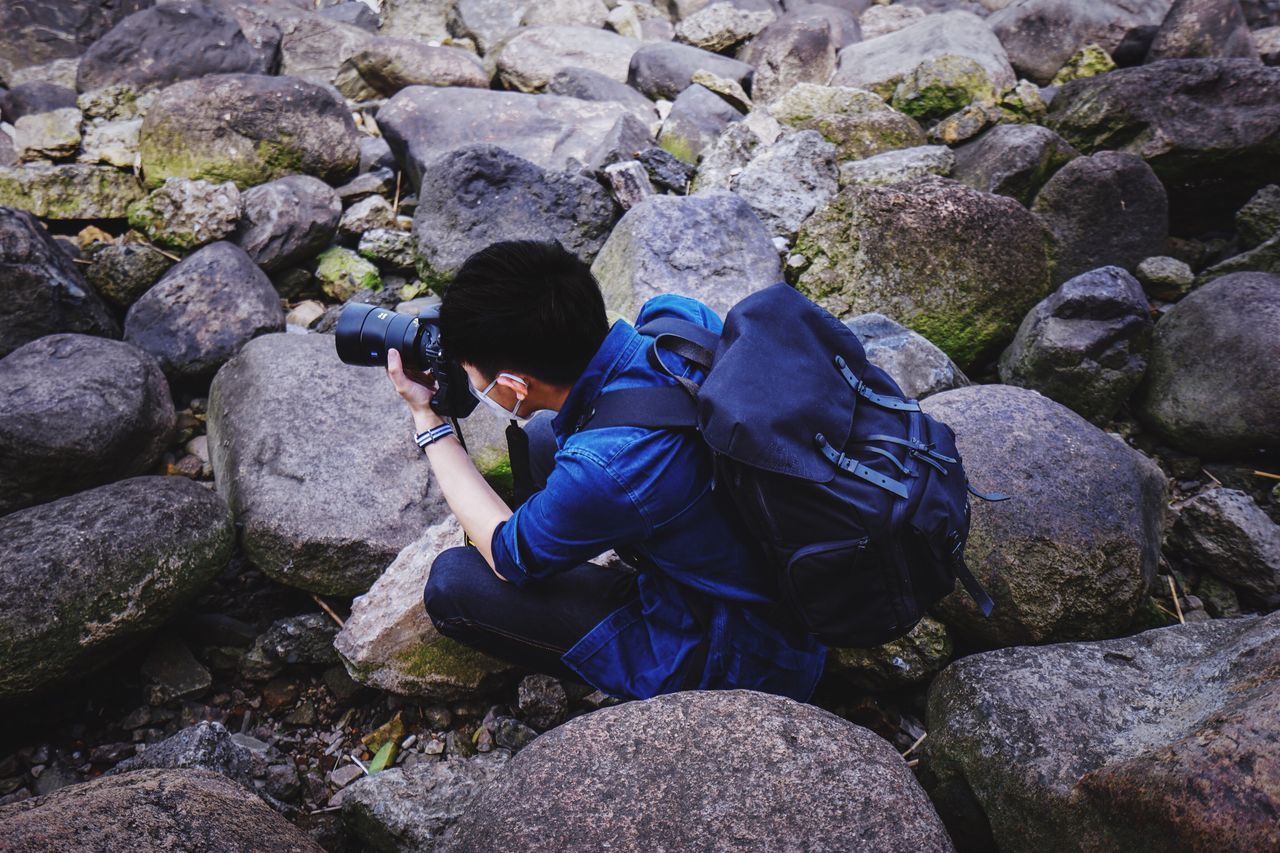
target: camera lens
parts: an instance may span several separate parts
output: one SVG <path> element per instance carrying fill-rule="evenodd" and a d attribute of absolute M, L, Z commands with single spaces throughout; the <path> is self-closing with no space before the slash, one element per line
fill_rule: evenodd
<path fill-rule="evenodd" d="M 399 351 L 404 365 L 412 369 L 424 371 L 431 367 L 422 363 L 415 344 L 419 331 L 419 318 L 373 305 L 350 303 L 343 307 L 335 328 L 336 347 L 340 360 L 347 364 L 371 366 L 375 365 L 386 366 L 388 349 L 394 348 Z"/>

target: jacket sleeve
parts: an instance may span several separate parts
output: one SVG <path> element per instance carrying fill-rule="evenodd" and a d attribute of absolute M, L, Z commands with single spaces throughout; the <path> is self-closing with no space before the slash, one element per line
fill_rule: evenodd
<path fill-rule="evenodd" d="M 566 448 L 557 453 L 556 462 L 544 488 L 528 499 L 494 530 L 491 545 L 495 568 L 502 577 L 522 587 L 529 579 L 548 576 L 573 567 L 619 544 L 651 536 L 651 528 L 632 494 L 604 459 L 585 448 Z"/>
<path fill-rule="evenodd" d="M 693 322 L 718 333 L 723 330 L 723 323 L 718 314 L 705 304 L 693 298 L 675 294 L 661 294 L 646 301 L 637 316 L 635 323 L 637 327 L 647 322 L 663 317 L 673 317 Z"/>

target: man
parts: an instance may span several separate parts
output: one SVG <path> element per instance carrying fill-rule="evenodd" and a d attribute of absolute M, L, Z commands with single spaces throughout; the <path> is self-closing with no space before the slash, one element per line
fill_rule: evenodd
<path fill-rule="evenodd" d="M 468 258 L 443 295 L 439 324 L 444 352 L 463 364 L 474 395 L 498 415 L 525 421 L 538 491 L 514 511 L 490 488 L 453 435 L 429 442 L 424 449 L 449 506 L 475 545 L 447 549 L 435 559 L 424 595 L 427 612 L 442 634 L 534 670 L 583 680 L 608 694 L 635 699 L 692 688 L 751 688 L 807 700 L 822 670 L 826 648 L 775 610 L 776 586 L 721 486 L 713 488 L 711 452 L 695 431 L 613 426 L 578 431 L 601 394 L 618 389 L 677 383 L 649 360 L 652 340 L 623 319 L 609 325 L 598 284 L 585 264 L 556 242 L 511 241 L 493 244 Z M 430 409 L 431 377 L 405 370 L 396 351 L 388 356 L 388 375 L 411 409 L 417 431 L 440 430 L 444 421 Z M 673 315 L 720 332 L 721 318 L 697 300 L 669 294 L 647 300 L 635 323 Z M 635 572 L 584 562 L 612 548 L 633 557 Z M 674 374 L 701 382 L 702 368 L 668 352 L 663 361 Z"/>

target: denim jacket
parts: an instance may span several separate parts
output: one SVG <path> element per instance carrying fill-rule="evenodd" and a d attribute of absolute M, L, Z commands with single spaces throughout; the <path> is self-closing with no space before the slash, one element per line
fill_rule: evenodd
<path fill-rule="evenodd" d="M 777 586 L 753 548 L 722 487 L 713 490 L 711 451 L 697 434 L 687 431 L 612 426 L 574 432 L 598 395 L 617 389 L 677 383 L 650 363 L 647 353 L 653 341 L 624 320 L 617 320 L 552 421 L 558 449 L 547 483 L 494 530 L 491 546 L 497 572 L 519 586 L 577 565 L 613 547 L 629 546 L 646 558 L 637 575 L 638 598 L 602 620 L 561 657 L 565 664 L 598 689 L 619 697 L 645 698 L 691 686 L 702 688 L 750 688 L 807 701 L 822 671 L 826 648 L 812 636 L 776 623 L 758 606 L 771 603 Z M 669 315 L 721 331 L 722 320 L 701 301 L 666 293 L 645 302 L 635 325 Z M 663 358 L 673 371 L 701 382 L 703 369 L 669 353 Z M 703 641 L 708 644 L 700 678 L 684 681 Z"/>

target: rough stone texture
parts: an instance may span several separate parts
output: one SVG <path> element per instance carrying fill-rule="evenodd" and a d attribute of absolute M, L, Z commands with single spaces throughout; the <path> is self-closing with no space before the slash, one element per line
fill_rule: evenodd
<path fill-rule="evenodd" d="M 633 88 L 601 73 L 584 68 L 568 67 L 556 72 L 547 82 L 546 91 L 551 94 L 591 101 L 615 102 L 629 107 L 634 115 L 652 130 L 658 121 L 654 103 Z"/>
<path fill-rule="evenodd" d="M 775 20 L 776 16 L 772 10 L 755 11 L 737 8 L 730 2 L 714 2 L 681 19 L 675 26 L 675 40 L 712 52 L 723 52 L 754 36 Z"/>
<path fill-rule="evenodd" d="M 80 111 L 74 107 L 21 116 L 14 123 L 13 144 L 19 161 L 37 161 L 63 158 L 74 155 L 81 141 L 80 125 L 82 117 Z"/>
<path fill-rule="evenodd" d="M 1206 849 L 1261 850 L 1280 846 L 1280 830 L 1274 817 L 1280 806 L 1275 760 L 1280 738 L 1280 681 L 1280 613 L 1261 618 L 1230 619 L 1171 626 L 1120 639 L 1034 648 L 1010 648 L 966 657 L 952 664 L 934 681 L 930 691 L 925 763 L 936 780 L 930 791 L 958 843 L 971 848 L 1022 851 L 1061 849 L 1069 838 L 1071 849 L 1153 851 Z"/>
<path fill-rule="evenodd" d="M 955 159 L 952 149 L 945 145 L 925 145 L 885 152 L 860 160 L 847 161 L 839 165 L 838 183 L 841 187 L 853 184 L 886 185 L 930 174 L 946 177 L 951 175 Z"/>
<path fill-rule="evenodd" d="M 650 98 L 672 100 L 692 82 L 692 75 L 699 70 L 709 71 L 716 76 L 735 81 L 750 95 L 753 69 L 746 63 L 688 45 L 669 43 L 642 44 L 631 56 L 626 82 Z"/>
<path fill-rule="evenodd" d="M 271 9 L 271 16 L 279 25 L 281 33 L 279 73 L 310 82 L 323 87 L 333 86 L 337 88 L 341 82 L 340 73 L 345 64 L 357 53 L 366 48 L 375 38 L 372 34 L 357 26 L 309 11 L 289 9 L 285 11 L 278 5 Z M 357 92 L 340 92 L 345 96 L 351 96 Z"/>
<path fill-rule="evenodd" d="M 1060 168 L 1038 193 L 1032 208 L 1056 239 L 1051 254 L 1051 275 L 1055 285 L 1098 267 L 1113 265 L 1132 271 L 1143 258 L 1167 253 L 1169 210 L 1164 188 L 1152 169 L 1137 156 L 1122 152 L 1103 151 L 1093 155 L 1074 158 Z"/>
<path fill-rule="evenodd" d="M 963 372 L 936 346 L 920 335 L 881 314 L 875 312 L 858 315 L 844 322 L 858 338 L 863 347 L 869 361 L 889 373 L 908 398 L 919 399 L 935 393 L 971 384 Z"/>
<path fill-rule="evenodd" d="M 834 145 L 826 141 L 818 131 L 806 130 L 784 136 L 772 146 L 756 155 L 735 179 L 732 188 L 735 193 L 746 199 L 766 227 L 773 235 L 793 238 L 805 219 L 828 200 L 837 190 L 837 174 Z"/>
<path fill-rule="evenodd" d="M 1237 272 L 1262 272 L 1280 275 L 1280 232 L 1264 242 L 1244 252 L 1227 258 L 1200 272 L 1195 281 L 1195 286 L 1200 287 L 1220 277 Z"/>
<path fill-rule="evenodd" d="M 160 366 L 146 353 L 127 343 L 86 335 L 59 332 L 31 341 L 0 360 L 0 514 L 67 495 L 90 487 L 149 471 L 167 446 L 175 423 L 174 407 Z"/>
<path fill-rule="evenodd" d="M 580 25 L 598 28 L 603 28 L 607 20 L 609 9 L 602 0 L 552 0 L 552 2 L 528 3 L 525 7 L 520 22 L 522 26 L 565 25 Z"/>
<path fill-rule="evenodd" d="M 319 853 L 324 849 L 255 795 L 217 773 L 196 769 L 168 770 L 148 769 L 67 786 L 48 794 L 0 808 L 0 820 L 7 828 L 2 846 L 14 850 L 93 850 L 105 853 L 136 853 L 145 840 L 162 848 L 192 850 L 268 850 L 295 853 Z"/>
<path fill-rule="evenodd" d="M 800 8 L 789 12 L 768 25 L 737 52 L 735 57 L 755 68 L 752 86 L 754 100 L 760 104 L 766 104 L 780 96 L 798 82 L 825 84 L 836 70 L 836 53 L 845 43 L 837 35 L 836 29 L 844 30 L 841 35 L 855 42 L 861 39 L 856 18 L 844 11 L 820 5 Z M 847 15 L 843 25 L 836 22 Z"/>
<path fill-rule="evenodd" d="M 1280 69 L 1243 59 L 1190 59 L 1165 61 L 1146 66 L 1122 69 L 1062 85 L 1053 100 L 1045 123 L 1083 153 L 1108 148 L 1136 154 L 1148 162 L 1162 182 L 1169 197 L 1172 231 L 1181 236 L 1193 236 L 1211 227 L 1229 227 L 1234 214 L 1260 187 L 1280 181 Z"/>
<path fill-rule="evenodd" d="M 863 690 L 889 690 L 926 682 L 947 664 L 952 654 L 953 645 L 946 628 L 942 623 L 926 616 L 906 635 L 890 643 L 871 649 L 833 648 L 828 651 L 824 677 L 831 677 Z"/>
<path fill-rule="evenodd" d="M 327 614 L 318 612 L 278 619 L 256 638 L 241 662 L 241 673 L 247 678 L 260 681 L 269 680 L 291 666 L 307 666 L 336 664 L 340 661 L 332 643 L 339 629 Z"/>
<path fill-rule="evenodd" d="M 733 181 L 742 171 L 765 142 L 754 130 L 746 120 L 728 124 L 716 140 L 702 151 L 694 178 L 689 187 L 689 194 L 704 192 L 710 189 L 731 190 Z M 684 186 L 682 181 L 677 191 L 683 191 Z"/>
<path fill-rule="evenodd" d="M 294 175 L 257 186 L 245 191 L 241 196 L 243 213 L 233 240 L 265 271 L 276 271 L 305 262 L 331 243 L 342 213 L 342 204 L 334 190 L 319 179 L 304 175 Z"/>
<path fill-rule="evenodd" d="M 158 626 L 189 601 L 230 559 L 234 537 L 231 514 L 224 502 L 208 488 L 184 477 L 143 476 L 122 480 L 0 517 L 0 590 L 7 605 L 0 613 L 0 697 L 10 698 L 32 694 L 45 687 L 89 672 Z"/>
<path fill-rule="evenodd" d="M 336 301 L 345 302 L 363 290 L 382 291 L 382 283 L 377 266 L 346 247 L 335 246 L 321 253 L 317 258 L 315 276 L 323 292 Z"/>
<path fill-rule="evenodd" d="M 246 342 L 261 334 L 284 330 L 284 313 L 277 294 L 269 279 L 237 245 L 221 240 L 194 253 L 175 266 L 130 307 L 125 320 L 124 339 L 155 356 L 172 383 L 208 381 L 224 362 L 235 355 Z"/>
<path fill-rule="evenodd" d="M 1154 37 L 1145 61 L 1149 63 L 1165 59 L 1219 57 L 1241 57 L 1258 61 L 1258 52 L 1253 43 L 1248 25 L 1238 0 L 1175 0 Z"/>
<path fill-rule="evenodd" d="M 1059 169 L 1079 154 L 1053 131 L 1035 124 L 1012 123 L 997 126 L 955 150 L 955 165 L 950 176 L 979 190 L 1010 196 L 1029 208 L 1039 191 Z"/>
<path fill-rule="evenodd" d="M 442 550 L 463 544 L 463 532 L 452 516 L 429 527 L 421 536 L 404 548 L 366 594 L 356 597 L 345 626 L 333 643 L 352 677 L 360 683 L 397 694 L 437 701 L 462 699 L 493 688 L 514 670 L 510 665 L 440 635 L 431 622 L 423 604 L 423 594 L 433 561 Z"/>
<path fill-rule="evenodd" d="M 1228 274 L 1194 290 L 1159 319 L 1154 330 L 1148 371 L 1136 399 L 1139 416 L 1174 446 L 1201 457 L 1218 458 L 1250 454 L 1260 450 L 1280 448 L 1280 360 L 1276 354 L 1276 343 L 1280 338 L 1280 276 L 1253 272 Z"/>
<path fill-rule="evenodd" d="M 38 222 L 27 212 L 0 207 L 0 301 L 4 305 L 0 315 L 0 358 L 25 344 L 45 335 L 63 331 L 119 337 L 119 326 L 103 302 L 85 282 L 77 268 Z"/>
<path fill-rule="evenodd" d="M 1280 526 L 1246 493 L 1234 489 L 1216 488 L 1195 496 L 1180 507 L 1177 519 L 1170 532 L 1166 552 L 1175 563 L 1199 572 L 1209 572 L 1239 588 L 1268 608 L 1280 606 Z"/>
<path fill-rule="evenodd" d="M 102 297 L 119 307 L 127 308 L 152 286 L 175 263 L 172 259 L 143 240 L 131 240 L 117 243 L 97 243 L 88 252 L 91 265 L 84 267 L 86 279 Z"/>
<path fill-rule="evenodd" d="M 180 731 L 160 742 L 149 745 L 146 751 L 123 761 L 111 768 L 105 775 L 113 776 L 141 769 L 179 769 L 194 768 L 214 772 L 238 783 L 249 790 L 253 790 L 252 772 L 255 758 L 248 748 L 236 742 L 226 728 L 220 722 L 202 721 Z"/>
<path fill-rule="evenodd" d="M 469 255 L 494 241 L 520 239 L 559 240 L 567 249 L 589 263 L 601 250 L 618 213 L 608 193 L 597 181 L 581 175 L 547 171 L 495 145 L 474 145 L 443 154 L 425 168 L 413 227 L 419 254 L 418 273 L 423 281 L 441 286 L 451 279 Z"/>
<path fill-rule="evenodd" d="M 726 191 L 710 191 L 689 197 L 653 196 L 628 211 L 614 228 L 592 267 L 609 308 L 631 318 L 648 298 L 668 291 L 700 299 L 722 316 L 742 298 L 783 278 L 771 237 L 746 201 Z"/>
<path fill-rule="evenodd" d="M 658 145 L 680 159 L 691 164 L 696 164 L 703 150 L 715 142 L 728 124 L 742 119 L 743 113 L 703 85 L 693 84 L 682 91 L 674 101 L 657 138 Z"/>
<path fill-rule="evenodd" d="M 888 151 L 923 145 L 926 141 L 925 132 L 914 119 L 888 106 L 875 94 L 864 90 L 838 86 L 823 86 L 807 83 L 798 83 L 767 107 L 770 113 L 781 124 L 800 129 L 815 129 L 836 146 L 838 160 L 858 160 Z"/>
<path fill-rule="evenodd" d="M 573 161 L 585 164 L 616 122 L 631 111 L 628 106 L 610 102 L 596 102 L 545 94 L 414 86 L 403 90 L 378 111 L 379 126 L 414 187 L 419 186 L 422 172 L 431 159 L 451 149 L 478 144 L 495 144 L 545 169 L 558 170 L 567 168 Z"/>
<path fill-rule="evenodd" d="M 1031 388 L 1064 405 L 1096 424 L 1105 424 L 1136 389 L 1145 371 L 1153 322 L 1145 294 L 1137 280 L 1119 267 L 1107 266 L 1074 277 L 1033 308 L 1024 319 L 1011 345 L 1002 355 L 999 366 L 1001 382 Z"/>
<path fill-rule="evenodd" d="M 48 81 L 41 80 L 12 85 L 11 89 L 0 98 L 0 108 L 5 120 L 11 124 L 26 116 L 77 107 L 77 99 L 74 90 Z"/>
<path fill-rule="evenodd" d="M 234 183 L 212 184 L 206 181 L 171 177 L 145 199 L 129 207 L 129 223 L 153 242 L 167 248 L 185 251 L 222 239 L 234 231 L 241 215 L 241 196 Z"/>
<path fill-rule="evenodd" d="M 1154 298 L 1175 301 L 1190 291 L 1195 280 L 1195 276 L 1186 262 L 1172 257 L 1162 256 L 1155 256 L 1142 260 L 1135 269 L 1134 274 L 1146 292 Z"/>
<path fill-rule="evenodd" d="M 526 845 L 531 837 L 546 849 L 708 849 L 723 846 L 728 839 L 745 848 L 770 847 L 782 839 L 797 849 L 852 848 L 877 851 L 945 851 L 954 849 L 932 807 L 896 750 L 874 734 L 816 707 L 750 690 L 682 692 L 624 704 L 578 717 L 540 737 L 516 754 L 458 822 L 454 839 L 459 849 L 510 849 Z"/>
<path fill-rule="evenodd" d="M 455 822 L 463 815 L 481 790 L 499 776 L 512 754 L 503 748 L 469 758 L 451 756 L 444 760 L 424 760 L 407 769 L 395 767 L 358 780 L 342 792 L 342 816 L 344 828 L 373 850 L 450 850 Z"/>
<path fill-rule="evenodd" d="M 0 167 L 0 207 L 18 208 L 46 220 L 123 219 L 129 205 L 145 196 L 145 192 L 132 174 L 112 168 L 76 163 L 53 165 L 39 164 Z"/>
<path fill-rule="evenodd" d="M 803 257 L 802 265 L 788 267 L 788 277 L 800 290 L 838 316 L 845 317 L 869 311 L 882 311 L 927 338 L 965 369 L 998 352 L 1013 336 L 1026 311 L 1050 291 L 1047 263 L 1048 235 L 1034 215 L 1008 197 L 984 193 L 950 179 L 929 175 L 885 187 L 850 185 L 837 194 L 802 225 L 794 251 Z"/>
<path fill-rule="evenodd" d="M 360 160 L 355 127 L 344 103 L 329 90 L 296 78 L 238 74 L 226 74 L 179 82 L 163 90 L 149 108 L 140 134 L 140 153 L 147 186 L 156 187 L 172 176 L 234 182 L 242 189 L 294 173 L 310 174 L 335 184 L 354 174 Z"/>
<path fill-rule="evenodd" d="M 347 595 L 363 593 L 394 558 L 427 525 L 447 511 L 439 488 L 433 484 L 427 461 L 411 440 L 411 417 L 382 368 L 346 366 L 338 359 L 332 336 L 279 333 L 255 338 L 218 372 L 209 391 L 208 442 L 217 485 L 243 525 L 241 542 L 248 557 L 277 581 L 324 594 Z"/>
<path fill-rule="evenodd" d="M 77 158 L 81 162 L 95 164 L 104 164 L 123 169 L 131 169 L 137 156 L 139 136 L 143 120 L 138 118 L 122 121 L 111 121 L 95 120 L 83 126 L 84 133 L 80 146 L 80 153 Z"/>
<path fill-rule="evenodd" d="M 8 79 L 12 84 L 17 71 L 64 58 L 77 57 L 91 44 L 127 15 L 152 5 L 153 0 L 68 0 L 52 3 L 42 0 L 11 0 L 0 6 L 0 79 Z"/>
<path fill-rule="evenodd" d="M 1252 248 L 1257 246 L 1280 233 L 1280 185 L 1270 184 L 1257 192 L 1235 215 L 1236 230 L 1238 239 L 1245 248 Z"/>
<path fill-rule="evenodd" d="M 414 85 L 452 86 L 488 88 L 489 75 L 480 59 L 470 52 L 456 47 L 431 45 L 408 39 L 379 38 L 371 40 L 363 49 L 354 52 L 338 72 L 338 88 L 357 101 L 393 96 L 402 89 Z"/>
<path fill-rule="evenodd" d="M 873 39 L 901 29 L 915 23 L 927 13 L 922 7 L 893 4 L 889 6 L 872 5 L 859 18 L 864 40 Z"/>
<path fill-rule="evenodd" d="M 939 605 L 936 615 L 959 635 L 984 647 L 1106 637 L 1126 629 L 1155 576 L 1159 555 L 1166 487 L 1164 476 L 1153 461 L 1059 404 L 1031 390 L 998 384 L 957 389 L 930 396 L 921 403 L 925 411 L 953 427 L 970 482 L 980 491 L 996 490 L 1012 496 L 1008 501 L 990 502 L 972 499 L 972 523 L 965 555 L 970 567 L 997 604 L 991 618 L 983 618 L 965 592 L 958 588 Z"/>
<path fill-rule="evenodd" d="M 458 0 L 448 12 L 448 29 L 453 35 L 472 39 L 480 53 L 488 55 L 503 35 L 518 27 L 528 3 L 508 0 Z"/>
<path fill-rule="evenodd" d="M 490 61 L 496 62 L 498 77 L 509 87 L 525 92 L 542 91 L 554 74 L 566 67 L 581 67 L 596 71 L 620 82 L 626 82 L 631 55 L 642 45 L 640 41 L 598 28 L 585 26 L 523 26 L 501 42 L 490 56 Z"/>

